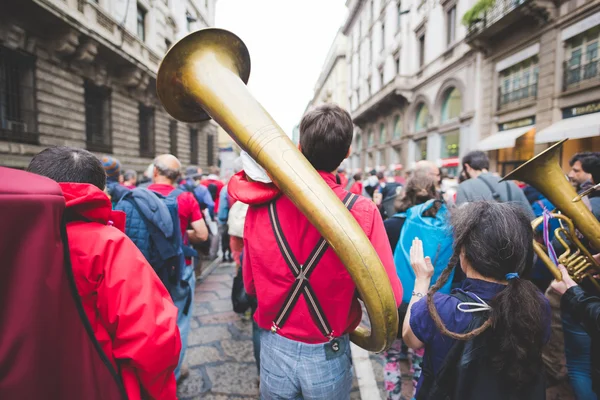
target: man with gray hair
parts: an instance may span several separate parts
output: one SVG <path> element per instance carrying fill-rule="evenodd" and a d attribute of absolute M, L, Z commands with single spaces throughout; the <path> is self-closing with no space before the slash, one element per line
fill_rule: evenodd
<path fill-rule="evenodd" d="M 124 178 L 123 186 L 124 186 L 129 189 L 134 189 L 137 185 L 137 175 L 136 171 L 132 170 L 127 170 L 124 174 L 123 178 Z"/>
<path fill-rule="evenodd" d="M 435 182 L 437 191 L 441 190 L 440 189 L 441 179 L 440 169 L 434 162 L 426 160 L 420 160 L 415 164 L 414 174 L 418 175 L 422 174 L 427 175 L 432 178 Z"/>

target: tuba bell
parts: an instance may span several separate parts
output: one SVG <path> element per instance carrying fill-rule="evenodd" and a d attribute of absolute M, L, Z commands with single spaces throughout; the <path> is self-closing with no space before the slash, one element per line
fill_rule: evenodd
<path fill-rule="evenodd" d="M 518 180 L 529 184 L 542 193 L 561 213 L 551 212 L 551 217 L 559 219 L 561 226 L 555 230 L 555 236 L 566 250 L 558 258 L 558 262 L 564 265 L 572 279 L 578 283 L 588 280 L 600 291 L 600 283 L 594 276 L 600 274 L 600 267 L 588 250 L 579 240 L 578 231 L 595 248 L 600 250 L 600 223 L 580 198 L 566 178 L 559 164 L 559 153 L 562 145 L 567 139 L 560 141 L 525 163 L 504 177 L 503 180 Z M 534 241 L 534 250 L 558 281 L 562 279 L 560 271 L 551 259 L 543 245 Z M 538 217 L 531 223 L 534 230 L 543 222 L 543 217 Z M 567 237 L 566 242 L 560 235 Z"/>
<path fill-rule="evenodd" d="M 157 93 L 165 109 L 172 117 L 183 122 L 198 122 L 212 118 L 247 152 L 266 170 L 279 189 L 289 198 L 317 229 L 342 261 L 351 276 L 366 307 L 371 323 L 371 330 L 360 325 L 351 335 L 351 340 L 359 346 L 370 351 L 379 352 L 388 348 L 396 337 L 398 324 L 398 317 L 394 295 L 385 270 L 377 254 L 361 228 L 342 203 L 279 126 L 250 93 L 246 86 L 250 70 L 250 59 L 247 47 L 236 35 L 223 29 L 209 28 L 191 33 L 172 46 L 162 61 L 157 76 Z"/>

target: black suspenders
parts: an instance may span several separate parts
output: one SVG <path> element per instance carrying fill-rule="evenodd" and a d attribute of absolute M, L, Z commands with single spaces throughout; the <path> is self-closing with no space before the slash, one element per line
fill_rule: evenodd
<path fill-rule="evenodd" d="M 286 239 L 283 234 L 278 216 L 276 211 L 275 200 L 269 204 L 269 214 L 272 227 L 281 253 L 288 266 L 296 279 L 284 303 L 277 316 L 273 322 L 271 330 L 275 332 L 283 326 L 290 315 L 293 308 L 302 294 L 304 294 L 309 310 L 313 318 L 324 337 L 332 341 L 334 332 L 331 328 L 311 286 L 309 282 L 310 275 L 330 245 L 321 237 L 304 264 L 300 264 L 294 256 Z M 343 202 L 347 209 L 350 211 L 359 196 L 349 193 L 344 198 Z"/>

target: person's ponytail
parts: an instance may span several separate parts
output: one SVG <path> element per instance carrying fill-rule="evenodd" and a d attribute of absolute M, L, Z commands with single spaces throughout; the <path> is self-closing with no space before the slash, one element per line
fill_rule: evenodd
<path fill-rule="evenodd" d="M 492 327 L 488 343 L 492 365 L 507 381 L 519 387 L 532 381 L 537 375 L 542 365 L 541 353 L 544 341 L 544 320 L 543 311 L 545 306 L 544 301 L 537 287 L 530 281 L 518 278 L 508 279 L 508 286 L 496 295 L 490 302 Z"/>

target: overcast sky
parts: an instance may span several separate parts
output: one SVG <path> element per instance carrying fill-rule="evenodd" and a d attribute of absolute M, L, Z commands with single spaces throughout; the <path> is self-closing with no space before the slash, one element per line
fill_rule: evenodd
<path fill-rule="evenodd" d="M 249 88 L 257 99 L 290 137 L 294 126 L 298 123 L 307 104 L 312 99 L 314 86 L 318 78 L 330 46 L 347 13 L 344 0 L 218 0 L 216 8 L 216 26 L 232 31 L 242 39 L 249 49 L 251 60 L 251 72 L 249 82 Z"/>

